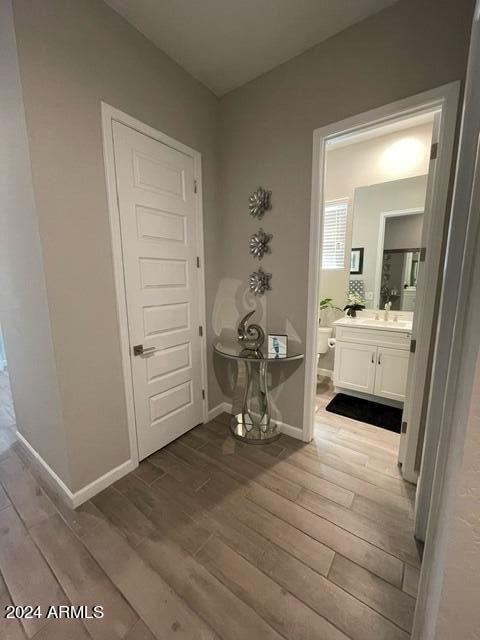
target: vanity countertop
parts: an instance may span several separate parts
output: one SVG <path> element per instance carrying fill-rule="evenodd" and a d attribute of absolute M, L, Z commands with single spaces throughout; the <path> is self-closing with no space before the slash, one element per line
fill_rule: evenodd
<path fill-rule="evenodd" d="M 376 329 L 403 332 L 412 332 L 412 321 L 405 319 L 398 319 L 397 321 L 391 320 L 376 319 L 373 317 L 358 317 L 354 318 L 344 317 L 333 323 L 333 326 L 355 327 L 369 329 Z"/>

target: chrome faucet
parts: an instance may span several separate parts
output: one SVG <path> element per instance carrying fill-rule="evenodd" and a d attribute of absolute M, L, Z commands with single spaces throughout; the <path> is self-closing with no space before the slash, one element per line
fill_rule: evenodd
<path fill-rule="evenodd" d="M 389 319 L 389 313 L 391 309 L 392 304 L 391 300 L 390 302 L 386 303 L 384 307 L 384 321 L 388 321 Z"/>

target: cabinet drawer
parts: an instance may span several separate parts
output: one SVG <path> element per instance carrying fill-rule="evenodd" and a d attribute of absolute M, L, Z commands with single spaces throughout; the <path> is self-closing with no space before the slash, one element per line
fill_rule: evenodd
<path fill-rule="evenodd" d="M 406 331 L 404 332 L 381 330 L 357 327 L 346 327 L 338 326 L 336 329 L 336 339 L 342 341 L 377 346 L 381 346 L 408 350 L 410 346 L 411 333 Z"/>

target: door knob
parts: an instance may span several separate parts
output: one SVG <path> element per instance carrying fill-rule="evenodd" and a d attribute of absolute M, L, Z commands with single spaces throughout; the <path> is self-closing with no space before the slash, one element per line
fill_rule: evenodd
<path fill-rule="evenodd" d="M 154 352 L 157 349 L 154 347 L 150 347 L 144 348 L 143 345 L 135 345 L 133 348 L 133 352 L 134 356 L 145 355 L 145 354 Z"/>

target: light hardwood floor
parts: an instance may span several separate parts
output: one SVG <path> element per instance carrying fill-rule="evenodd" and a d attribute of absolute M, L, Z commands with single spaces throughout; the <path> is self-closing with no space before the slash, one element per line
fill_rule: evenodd
<path fill-rule="evenodd" d="M 105 606 L 105 619 L 76 621 L 34 620 L 20 622 L 0 620 L 0 637 L 9 640 L 117 639 L 136 640 L 194 639 L 255 640 L 407 640 L 411 629 L 420 561 L 412 533 L 413 488 L 401 481 L 395 461 L 398 435 L 328 414 L 319 406 L 315 439 L 306 445 L 283 435 L 277 443 L 264 446 L 245 445 L 229 437 L 226 415 L 193 430 L 143 462 L 138 469 L 74 512 L 64 507 L 46 488 L 42 489 L 17 444 L 5 451 L 0 462 L 0 596 L 2 609 L 6 604 L 100 604 Z"/>

